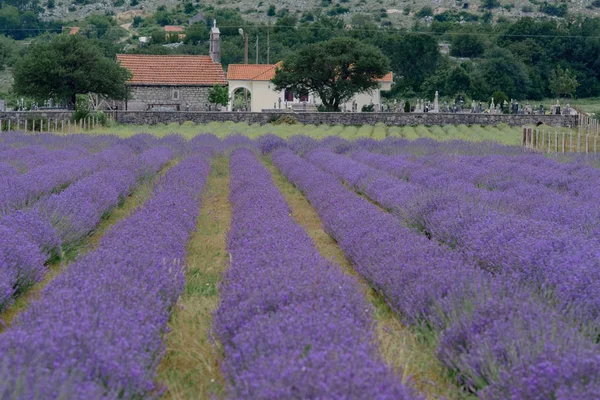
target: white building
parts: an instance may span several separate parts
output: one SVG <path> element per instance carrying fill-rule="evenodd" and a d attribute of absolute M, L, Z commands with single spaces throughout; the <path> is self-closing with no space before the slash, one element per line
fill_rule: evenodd
<path fill-rule="evenodd" d="M 259 112 L 264 110 L 283 109 L 294 109 L 300 111 L 314 111 L 321 102 L 317 95 L 312 93 L 296 96 L 291 91 L 276 91 L 272 82 L 276 70 L 282 64 L 230 64 L 227 73 L 227 79 L 229 86 L 229 94 L 230 102 L 227 110 L 245 109 L 247 111 Z M 374 105 L 376 111 L 381 103 L 381 90 L 390 91 L 393 78 L 391 71 L 380 80 L 380 87 L 368 93 L 357 94 L 354 98 L 341 106 L 341 111 L 361 111 L 363 106 Z M 246 94 L 236 108 L 233 100 L 236 93 L 241 97 L 245 89 Z"/>

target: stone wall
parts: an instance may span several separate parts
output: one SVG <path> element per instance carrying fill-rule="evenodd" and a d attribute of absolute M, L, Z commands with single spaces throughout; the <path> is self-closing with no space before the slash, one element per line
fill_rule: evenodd
<path fill-rule="evenodd" d="M 418 113 L 287 113 L 275 111 L 258 113 L 244 112 L 179 112 L 157 111 L 151 112 L 117 111 L 106 113 L 112 118 L 123 124 L 144 124 L 151 125 L 161 123 L 181 123 L 189 121 L 197 123 L 220 122 L 232 121 L 253 124 L 266 124 L 282 116 L 293 116 L 301 123 L 307 124 L 352 125 L 366 125 L 380 123 L 399 126 L 424 124 L 425 125 L 462 124 L 469 125 L 493 125 L 503 123 L 513 126 L 536 125 L 540 122 L 547 125 L 555 126 L 574 127 L 578 125 L 578 116 L 544 115 L 509 115 Z M 5 121 L 10 118 L 13 127 L 17 121 L 31 120 L 69 120 L 73 113 L 62 111 L 38 112 L 0 112 L 0 120 Z"/>
<path fill-rule="evenodd" d="M 132 98 L 127 103 L 127 109 L 133 111 L 145 111 L 157 107 L 163 107 L 170 110 L 177 111 L 187 111 L 189 106 L 189 111 L 205 111 L 209 104 L 208 99 L 210 86 L 157 86 L 134 85 L 130 86 Z M 121 105 L 119 109 L 125 109 Z"/>
<path fill-rule="evenodd" d="M 513 126 L 534 125 L 541 123 L 553 126 L 575 127 L 578 123 L 577 116 L 547 115 L 508 115 L 466 114 L 420 113 L 294 113 L 293 116 L 301 123 L 318 125 L 322 124 L 333 125 L 371 125 L 379 123 L 398 126 L 423 124 L 428 125 L 460 124 L 471 125 L 494 125 L 502 123 Z M 113 117 L 119 122 L 125 124 L 135 124 L 182 123 L 188 121 L 197 123 L 220 122 L 230 121 L 237 122 L 245 122 L 251 124 L 263 124 L 271 122 L 284 115 L 289 116 L 289 113 L 277 112 L 262 112 L 258 113 L 246 112 L 119 112 Z"/>

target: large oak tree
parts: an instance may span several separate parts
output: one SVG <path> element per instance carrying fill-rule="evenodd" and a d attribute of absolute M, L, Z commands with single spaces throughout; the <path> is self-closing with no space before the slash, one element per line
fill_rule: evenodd
<path fill-rule="evenodd" d="M 16 93 L 39 100 L 45 100 L 51 98 L 58 100 L 64 100 L 74 106 L 77 94 L 95 93 L 116 99 L 124 99 L 127 95 L 126 81 L 131 77 L 131 73 L 126 69 L 120 66 L 113 60 L 104 56 L 103 51 L 94 41 L 81 35 L 70 35 L 62 34 L 51 38 L 40 38 L 31 46 L 26 55 L 15 67 L 13 88 Z"/>
<path fill-rule="evenodd" d="M 339 111 L 340 105 L 351 99 L 355 94 L 367 92 L 379 87 L 379 81 L 389 70 L 389 60 L 375 47 L 350 38 L 335 38 L 325 42 L 316 43 L 303 48 L 284 59 L 282 67 L 277 69 L 276 74 L 272 81 L 278 90 L 290 90 L 297 94 L 312 92 L 319 96 L 326 111 Z"/>

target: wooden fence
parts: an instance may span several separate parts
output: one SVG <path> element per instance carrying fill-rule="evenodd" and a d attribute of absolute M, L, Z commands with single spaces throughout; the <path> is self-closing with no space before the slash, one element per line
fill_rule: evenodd
<path fill-rule="evenodd" d="M 10 119 L 4 120 L 0 119 L 0 132 L 8 132 L 12 131 L 32 133 L 74 133 L 94 130 L 99 124 L 98 116 L 89 116 L 78 121 L 73 121 L 70 119 L 49 118 L 43 119 L 31 118 L 14 120 Z"/>
<path fill-rule="evenodd" d="M 522 145 L 526 147 L 547 152 L 554 152 L 559 153 L 574 152 L 597 153 L 599 150 L 599 125 L 598 120 L 586 115 L 580 114 L 578 117 L 577 129 L 554 128 L 545 126 L 539 126 L 535 127 L 527 126 L 523 127 L 522 134 Z"/>

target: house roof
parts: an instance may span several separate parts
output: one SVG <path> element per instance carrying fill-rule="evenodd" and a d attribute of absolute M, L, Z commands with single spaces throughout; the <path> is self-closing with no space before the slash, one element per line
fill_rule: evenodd
<path fill-rule="evenodd" d="M 393 82 L 393 74 L 392 72 L 388 72 L 385 76 L 380 79 L 381 82 Z"/>
<path fill-rule="evenodd" d="M 227 78 L 229 80 L 265 81 L 269 81 L 274 78 L 276 69 L 281 66 L 281 62 L 274 64 L 232 64 L 228 65 Z M 381 82 L 393 82 L 393 76 L 392 72 L 390 72 L 380 79 Z"/>
<path fill-rule="evenodd" d="M 227 84 L 221 64 L 213 62 L 209 56 L 173 55 L 148 55 L 126 54 L 118 54 L 117 59 L 123 67 L 127 68 L 132 72 L 133 76 L 129 82 L 130 84 L 163 85 L 202 85 Z"/>
<path fill-rule="evenodd" d="M 182 32 L 184 31 L 184 27 L 183 26 L 179 26 L 167 25 L 165 26 L 164 27 L 164 31 L 167 32 Z"/>
<path fill-rule="evenodd" d="M 231 64 L 228 66 L 227 77 L 228 80 L 238 80 L 261 81 L 270 81 L 275 75 L 276 67 L 280 66 L 281 62 L 276 64 Z"/>

